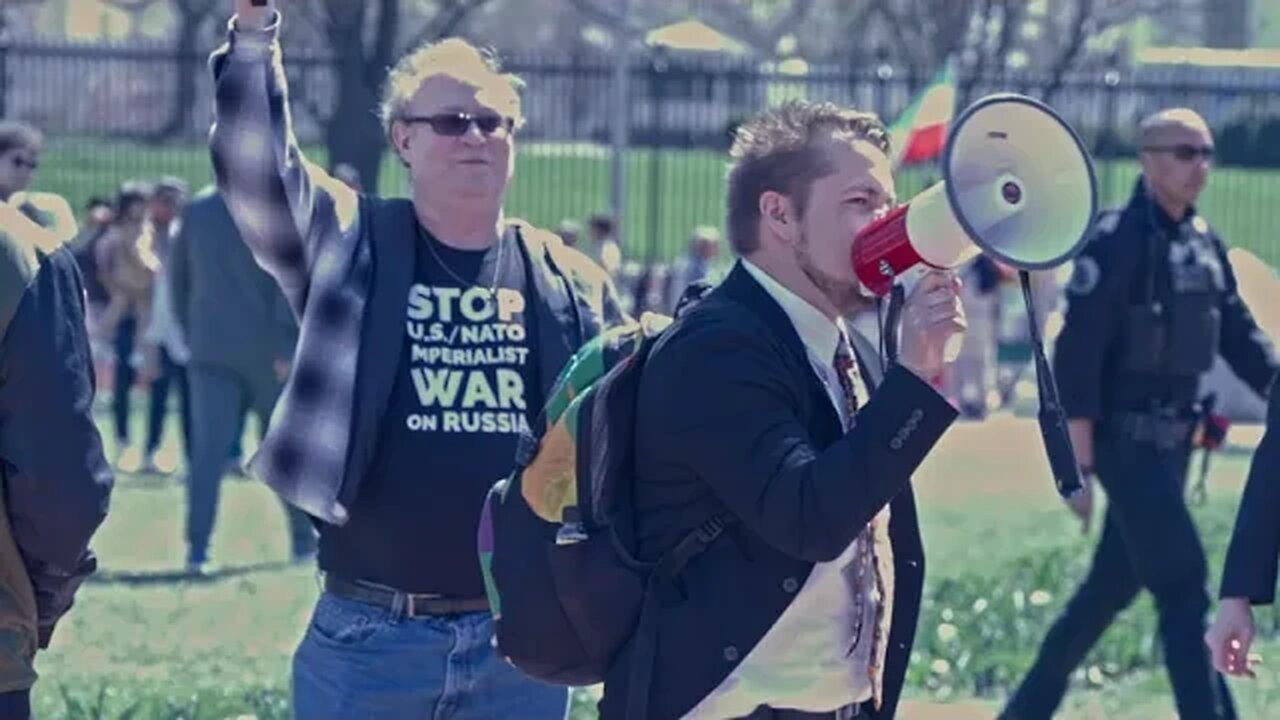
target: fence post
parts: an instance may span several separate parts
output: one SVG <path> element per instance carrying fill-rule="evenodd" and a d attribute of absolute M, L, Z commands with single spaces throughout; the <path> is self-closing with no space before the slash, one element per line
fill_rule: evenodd
<path fill-rule="evenodd" d="M 626 153 L 629 143 L 629 131 L 631 120 L 631 111 L 629 82 L 631 69 L 630 50 L 632 39 L 630 31 L 630 0 L 619 0 L 619 19 L 614 31 L 614 56 L 612 90 L 611 147 L 611 213 L 614 220 L 615 239 L 623 249 L 627 232 L 626 211 Z"/>
<path fill-rule="evenodd" d="M 664 76 L 667 69 L 667 60 L 664 49 L 660 46 L 654 49 L 650 64 L 650 97 L 652 105 L 652 126 L 649 133 L 652 143 L 647 149 L 650 158 L 649 217 L 649 240 L 646 254 L 648 263 L 651 267 L 658 260 L 658 249 L 660 245 L 660 219 L 662 183 L 661 177 L 664 151 L 666 140 L 664 133 Z"/>
<path fill-rule="evenodd" d="M 0 118 L 7 118 L 7 99 L 8 85 L 7 64 L 9 45 L 9 36 L 7 19 L 5 13 L 0 8 Z"/>
<path fill-rule="evenodd" d="M 876 49 L 876 67 L 875 71 L 876 81 L 875 85 L 876 91 L 876 112 L 883 122 L 888 123 L 893 122 L 889 115 L 889 84 L 894 76 L 894 69 L 889 60 L 889 52 L 886 47 L 882 46 Z"/>

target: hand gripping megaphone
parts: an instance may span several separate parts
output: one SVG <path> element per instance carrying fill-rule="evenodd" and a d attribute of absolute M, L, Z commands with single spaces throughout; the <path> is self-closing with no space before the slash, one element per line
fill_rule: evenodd
<path fill-rule="evenodd" d="M 1080 488 L 1080 478 L 1050 367 L 1044 356 L 1040 330 L 1036 325 L 1028 272 L 1053 268 L 1072 259 L 1082 247 L 1097 210 L 1097 181 L 1089 154 L 1073 129 L 1047 105 L 1024 95 L 1002 93 L 984 97 L 965 109 L 951 126 L 941 161 L 942 180 L 859 231 L 852 246 L 852 263 L 862 286 L 875 295 L 884 295 L 895 289 L 900 303 L 902 290 L 898 282 L 929 269 L 956 268 L 981 253 L 1019 270 L 1034 348 L 1040 395 L 1040 426 L 1058 490 L 1065 498 Z"/>

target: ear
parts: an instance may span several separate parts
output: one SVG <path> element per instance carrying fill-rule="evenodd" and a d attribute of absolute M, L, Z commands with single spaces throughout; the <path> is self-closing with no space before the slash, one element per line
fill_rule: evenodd
<path fill-rule="evenodd" d="M 397 120 L 392 122 L 391 131 L 391 136 L 393 148 L 400 157 L 401 160 L 407 162 L 405 158 L 410 145 L 410 130 L 409 125 L 401 121 Z"/>
<path fill-rule="evenodd" d="M 760 195 L 758 206 L 761 218 L 760 222 L 761 230 L 767 231 L 771 235 L 776 236 L 788 243 L 794 242 L 799 232 L 799 223 L 794 211 L 794 207 L 788 197 L 775 191 L 766 191 Z"/>

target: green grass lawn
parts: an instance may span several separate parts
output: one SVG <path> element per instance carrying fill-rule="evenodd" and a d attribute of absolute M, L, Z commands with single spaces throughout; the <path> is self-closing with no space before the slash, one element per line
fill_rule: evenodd
<path fill-rule="evenodd" d="M 275 498 L 257 482 L 226 480 L 213 551 L 238 574 L 207 583 L 178 582 L 167 576 L 182 567 L 184 495 L 179 480 L 122 476 L 110 516 L 96 540 L 103 571 L 84 587 L 74 610 L 61 625 L 52 648 L 40 656 L 36 698 L 41 717 L 164 720 L 237 717 L 288 718 L 288 665 L 319 589 L 311 569 L 283 566 L 287 551 L 284 519 Z M 1036 428 L 1031 422 L 998 415 L 984 424 L 957 424 L 923 466 L 916 480 L 928 558 L 926 595 L 902 718 L 909 720 L 993 718 L 1007 689 L 1024 672 L 1047 625 L 1086 568 L 1099 529 L 1086 538 L 1053 493 Z M 1115 624 L 1083 668 L 1060 718 L 1149 720 L 1173 716 L 1170 692 L 1159 662 L 1151 603 L 1143 598 Z M 1209 503 L 1195 512 L 1210 553 L 1214 585 L 1248 460 L 1247 447 L 1219 458 L 1214 465 Z M 1280 651 L 1270 611 L 1262 611 L 1258 623 L 1270 633 L 1259 649 L 1268 660 L 1257 681 L 1233 683 L 1243 719 L 1274 717 L 1263 709 L 1280 705 L 1280 674 L 1273 670 Z M 595 717 L 585 692 L 575 708 L 575 720 Z M 172 432 L 165 448 L 175 451 Z M 1255 433 L 1233 430 L 1240 439 Z"/>
<path fill-rule="evenodd" d="M 635 150 L 628 154 L 626 169 L 626 251 L 629 258 L 648 258 L 652 242 L 656 258 L 669 258 L 681 250 L 693 226 L 705 223 L 723 228 L 723 202 L 726 155 L 705 151 Z M 197 187 L 213 180 L 208 150 L 205 146 L 159 147 L 133 143 L 59 139 L 52 141 L 42 160 L 38 188 L 63 194 L 77 209 L 93 194 L 110 195 L 121 181 L 132 178 L 154 179 L 163 174 L 178 175 Z M 590 213 L 608 209 L 610 193 L 610 161 L 607 148 L 542 144 L 520 147 L 515 179 L 506 205 L 509 213 L 553 229 L 565 217 L 583 221 Z M 1280 224 L 1280 177 L 1273 171 L 1222 168 L 1216 171 L 1202 201 L 1202 210 L 1231 244 L 1251 250 L 1273 265 L 1280 264 L 1280 240 L 1274 231 Z M 1097 163 L 1101 202 L 1105 208 L 1126 201 L 1137 169 L 1134 162 L 1108 161 Z M 386 155 L 381 172 L 381 192 L 388 194 L 404 194 L 405 176 L 399 162 Z M 909 168 L 898 175 L 899 195 L 905 199 L 917 193 L 928 179 L 923 170 Z M 322 163 L 324 153 L 314 149 L 310 157 Z"/>

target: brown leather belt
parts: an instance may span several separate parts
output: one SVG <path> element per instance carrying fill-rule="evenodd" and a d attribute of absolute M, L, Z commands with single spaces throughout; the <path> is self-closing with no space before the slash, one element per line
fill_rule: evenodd
<path fill-rule="evenodd" d="M 861 717 L 862 703 L 854 703 L 833 711 L 819 712 L 813 712 L 785 709 L 777 709 L 764 706 L 759 707 L 751 714 L 740 720 L 851 720 Z"/>
<path fill-rule="evenodd" d="M 490 611 L 486 597 L 470 598 L 449 598 L 436 595 L 408 593 L 363 582 L 347 580 L 327 573 L 324 579 L 324 590 L 337 596 L 386 608 L 403 613 L 407 617 L 421 617 L 464 614 Z"/>

